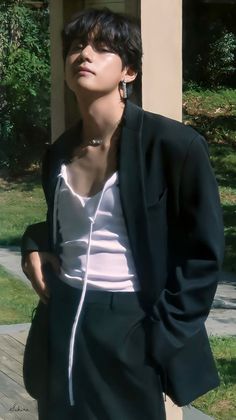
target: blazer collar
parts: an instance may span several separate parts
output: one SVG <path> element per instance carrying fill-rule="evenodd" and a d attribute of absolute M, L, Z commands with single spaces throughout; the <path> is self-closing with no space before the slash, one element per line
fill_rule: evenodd
<path fill-rule="evenodd" d="M 125 213 L 129 214 L 130 198 L 134 197 L 133 206 L 137 209 L 137 213 L 140 208 L 140 204 L 143 202 L 144 190 L 143 186 L 141 146 L 142 142 L 142 127 L 143 113 L 142 109 L 128 101 L 127 102 L 124 113 L 122 130 L 120 144 L 119 166 L 120 176 L 120 181 L 121 197 L 123 201 Z"/>
<path fill-rule="evenodd" d="M 143 119 L 144 111 L 140 108 L 128 101 L 125 108 L 123 126 L 121 136 L 119 164 L 119 172 L 120 194 L 123 211 L 131 247 L 138 275 L 141 285 L 141 289 L 149 300 L 151 299 L 150 292 L 152 289 L 150 286 L 154 277 L 151 271 L 152 264 L 150 258 L 151 253 L 148 246 L 149 242 L 149 233 L 147 217 L 147 211 L 145 198 L 144 173 L 143 138 L 142 133 Z M 142 263 L 146 260 L 146 264 Z"/>
<path fill-rule="evenodd" d="M 128 100 L 127 101 L 124 112 L 123 123 L 124 127 L 126 127 L 130 129 L 135 131 L 139 131 L 141 127 L 142 123 L 143 110 L 139 107 L 133 103 Z"/>

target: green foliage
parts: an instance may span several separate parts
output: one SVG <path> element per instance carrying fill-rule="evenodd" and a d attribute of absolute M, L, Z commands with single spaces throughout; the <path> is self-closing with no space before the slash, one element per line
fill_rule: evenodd
<path fill-rule="evenodd" d="M 192 18 L 192 25 L 189 24 L 188 31 L 185 35 L 184 52 L 183 50 L 184 60 L 184 79 L 189 82 L 191 80 L 205 87 L 214 88 L 221 86 L 227 86 L 234 87 L 236 78 L 236 34 L 233 28 L 236 27 L 231 25 L 226 17 L 215 17 L 203 15 L 203 5 L 198 10 L 199 15 L 195 14 Z M 201 27 L 201 31 L 196 32 L 195 26 Z M 187 14 L 186 20 L 191 19 Z M 229 5 L 225 5 L 226 10 Z"/>
<path fill-rule="evenodd" d="M 224 29 L 218 36 L 214 36 L 209 45 L 208 58 L 205 69 L 207 78 L 209 79 L 211 86 L 217 86 L 219 85 L 228 78 L 235 73 L 236 69 L 235 63 L 236 43 L 236 35 Z"/>
<path fill-rule="evenodd" d="M 1 1 L 0 8 L 0 110 L 1 114 L 0 127 L 0 164 L 16 170 L 20 163 L 27 165 L 33 161 L 35 156 L 40 155 L 44 143 L 48 141 L 50 118 L 49 106 L 50 76 L 49 43 L 49 13 L 48 8 L 37 10 L 25 6 L 22 0 Z"/>

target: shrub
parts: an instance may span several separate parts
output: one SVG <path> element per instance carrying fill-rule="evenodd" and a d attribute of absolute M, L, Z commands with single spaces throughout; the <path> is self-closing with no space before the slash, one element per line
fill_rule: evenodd
<path fill-rule="evenodd" d="M 220 36 L 215 40 L 210 43 L 209 48 L 209 56 L 207 65 L 206 70 L 208 74 L 209 80 L 212 86 L 217 86 L 221 84 L 234 74 L 236 70 L 235 62 L 236 42 L 236 36 L 232 32 L 228 32 L 225 29 Z"/>
<path fill-rule="evenodd" d="M 49 48 L 49 12 L 48 7 L 41 9 L 29 9 L 22 0 L 1 1 L 0 8 L 0 111 L 1 115 L 0 126 L 0 164 L 14 170 L 23 166 L 27 166 L 32 160 L 37 160 L 44 143 L 48 140 L 50 125 L 50 112 L 49 108 L 50 100 L 50 71 Z"/>
<path fill-rule="evenodd" d="M 205 41 L 204 46 L 197 56 L 196 66 L 198 77 L 197 76 L 198 81 L 210 87 L 216 87 L 227 84 L 234 75 L 236 75 L 236 65 L 235 61 L 236 55 L 236 35 L 225 28 L 220 23 L 216 22 L 209 27 L 208 31 L 205 35 Z"/>

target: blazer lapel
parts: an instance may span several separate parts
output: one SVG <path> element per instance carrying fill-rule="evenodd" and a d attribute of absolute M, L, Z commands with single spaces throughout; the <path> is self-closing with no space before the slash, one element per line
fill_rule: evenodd
<path fill-rule="evenodd" d="M 120 149 L 120 168 L 119 177 L 121 201 L 131 247 L 142 291 L 143 291 L 147 298 L 151 297 L 151 291 L 150 282 L 152 278 L 151 267 L 150 254 L 148 246 L 149 242 L 148 236 L 147 215 L 144 190 L 143 161 L 142 150 L 142 135 L 143 113 L 142 109 L 127 101 L 124 117 L 124 122 L 122 130 Z"/>

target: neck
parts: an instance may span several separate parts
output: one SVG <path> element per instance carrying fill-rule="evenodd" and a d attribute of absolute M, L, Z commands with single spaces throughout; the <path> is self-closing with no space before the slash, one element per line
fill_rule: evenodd
<path fill-rule="evenodd" d="M 119 97 L 111 98 L 104 97 L 100 97 L 92 100 L 78 99 L 79 106 L 82 117 L 83 125 L 83 139 L 85 142 L 94 138 L 103 140 L 103 144 L 109 144 L 114 133 L 122 118 L 123 113 L 125 104 Z"/>

